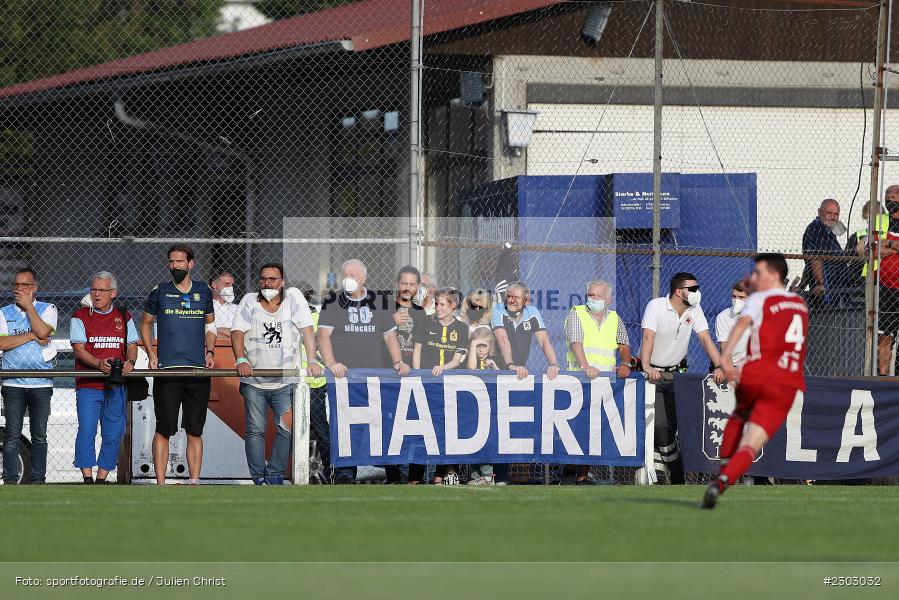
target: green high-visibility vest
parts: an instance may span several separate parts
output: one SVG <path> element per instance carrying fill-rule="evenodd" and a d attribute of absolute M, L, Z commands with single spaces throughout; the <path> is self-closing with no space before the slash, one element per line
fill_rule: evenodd
<path fill-rule="evenodd" d="M 888 231 L 889 225 L 889 214 L 880 214 L 875 219 L 875 232 L 881 236 L 885 236 Z M 856 231 L 856 239 L 859 240 L 867 236 L 867 227 Z M 867 275 L 868 263 L 866 262 L 863 264 L 861 276 L 866 277 Z M 878 267 L 878 261 L 874 260 L 874 270 L 876 271 Z"/>
<path fill-rule="evenodd" d="M 617 334 L 619 323 L 619 317 L 615 311 L 609 311 L 601 327 L 592 316 L 585 305 L 574 306 L 574 313 L 580 321 L 584 333 L 583 348 L 588 364 L 593 367 L 605 371 L 613 370 L 616 366 Z M 567 358 L 569 370 L 575 371 L 582 369 L 569 344 Z M 570 313 L 566 320 L 571 317 Z"/>
<path fill-rule="evenodd" d="M 325 377 L 306 377 L 305 381 L 309 386 L 311 388 L 318 388 L 323 387 L 326 383 Z M 308 364 L 305 348 L 301 343 L 300 349 L 301 353 L 301 368 L 305 370 L 307 368 Z M 313 330 L 317 331 L 320 314 L 319 312 L 312 313 L 313 326 Z"/>

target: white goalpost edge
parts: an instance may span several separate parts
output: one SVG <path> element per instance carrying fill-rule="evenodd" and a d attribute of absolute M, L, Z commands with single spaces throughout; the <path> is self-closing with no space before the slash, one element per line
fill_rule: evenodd
<path fill-rule="evenodd" d="M 292 417 L 292 481 L 292 485 L 308 485 L 310 478 L 309 448 L 310 444 L 310 395 L 309 388 L 305 381 L 305 376 L 302 376 L 297 386 L 293 404 Z"/>
<path fill-rule="evenodd" d="M 647 381 L 645 385 L 644 400 L 645 409 L 644 464 L 641 468 L 637 470 L 635 477 L 635 483 L 639 485 L 651 485 L 657 482 L 657 476 L 654 465 L 654 413 L 655 385 Z"/>

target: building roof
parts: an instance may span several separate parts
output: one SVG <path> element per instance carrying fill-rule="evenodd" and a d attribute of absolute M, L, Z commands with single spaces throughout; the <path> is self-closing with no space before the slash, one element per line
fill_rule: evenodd
<path fill-rule="evenodd" d="M 14 85 L 0 89 L 0 99 L 137 74 L 149 73 L 175 67 L 224 60 L 289 48 L 311 46 L 329 42 L 346 42 L 345 47 L 352 51 L 359 52 L 409 40 L 410 35 L 411 3 L 407 0 L 363 0 L 355 3 L 287 19 L 233 33 L 203 38 L 186 43 Z M 561 3 L 565 0 L 453 0 L 449 2 L 428 2 L 423 31 L 425 35 L 436 34 Z"/>
<path fill-rule="evenodd" d="M 341 42 L 347 50 L 359 52 L 407 41 L 410 36 L 410 0 L 363 0 L 351 4 L 303 15 L 232 33 L 204 38 L 182 44 L 6 87 L 0 90 L 0 99 L 32 94 L 139 74 L 151 73 L 177 67 L 208 63 L 286 49 Z M 425 8 L 423 35 L 433 35 L 563 3 L 567 0 L 450 0 L 424 2 Z M 870 6 L 872 0 L 768 0 L 766 4 L 813 5 L 851 7 Z"/>

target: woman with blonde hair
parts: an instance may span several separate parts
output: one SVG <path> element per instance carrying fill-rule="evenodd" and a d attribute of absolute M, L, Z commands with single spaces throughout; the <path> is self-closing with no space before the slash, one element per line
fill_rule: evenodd
<path fill-rule="evenodd" d="M 490 330 L 490 320 L 493 302 L 491 294 L 487 290 L 481 289 L 476 289 L 467 295 L 462 305 L 461 318 L 469 327 L 470 333 L 474 332 L 476 329 L 483 328 Z"/>

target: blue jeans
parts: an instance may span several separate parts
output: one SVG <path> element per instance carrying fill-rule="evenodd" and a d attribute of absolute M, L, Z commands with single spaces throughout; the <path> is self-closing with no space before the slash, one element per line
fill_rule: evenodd
<path fill-rule="evenodd" d="M 292 430 L 282 422 L 282 416 L 292 409 L 295 389 L 293 384 L 274 389 L 261 389 L 245 383 L 240 383 L 240 392 L 244 399 L 246 420 L 245 449 L 249 470 L 252 478 L 269 477 L 283 475 L 289 459 L 292 437 Z M 270 461 L 266 465 L 265 456 L 265 434 L 268 406 L 272 409 L 276 430 L 276 435 Z"/>
<path fill-rule="evenodd" d="M 79 469 L 97 466 L 108 471 L 115 470 L 119 451 L 126 425 L 125 402 L 125 387 L 121 386 L 102 390 L 90 388 L 81 388 L 76 390 L 76 402 L 78 421 L 78 428 L 76 436 L 74 466 Z M 98 456 L 95 448 L 98 421 L 101 429 L 101 448 Z"/>
<path fill-rule="evenodd" d="M 29 420 L 31 439 L 31 479 L 33 483 L 43 483 L 46 478 L 47 450 L 47 426 L 50 414 L 51 397 L 54 389 L 50 387 L 26 388 L 3 385 L 1 392 L 3 401 L 5 418 L 5 430 L 3 452 L 3 482 L 16 482 L 19 478 L 19 451 L 24 418 L 27 409 Z"/>

